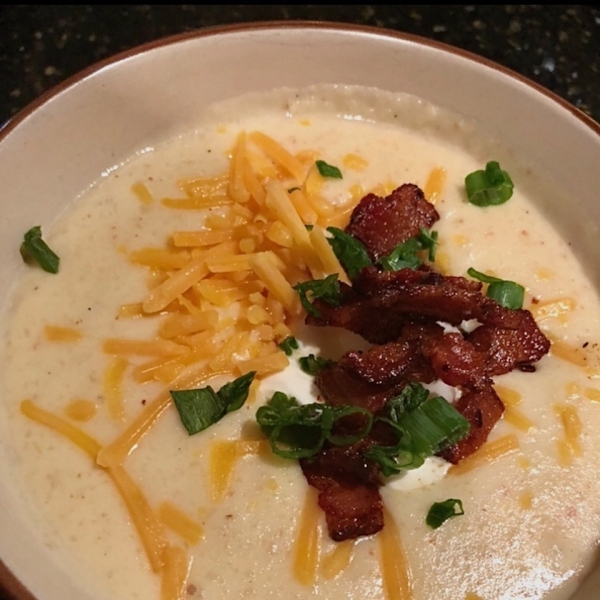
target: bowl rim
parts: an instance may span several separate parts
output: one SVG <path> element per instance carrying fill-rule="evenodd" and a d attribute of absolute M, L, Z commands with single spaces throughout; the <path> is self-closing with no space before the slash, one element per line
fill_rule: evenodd
<path fill-rule="evenodd" d="M 195 39 L 248 32 L 283 30 L 287 29 L 355 33 L 373 37 L 409 43 L 450 54 L 496 71 L 523 84 L 554 102 L 567 111 L 595 134 L 600 136 L 600 123 L 557 94 L 525 76 L 492 60 L 456 46 L 418 35 L 383 27 L 363 25 L 346 22 L 307 20 L 271 20 L 210 26 L 159 38 L 133 47 L 96 62 L 86 67 L 45 91 L 2 124 L 0 124 L 0 144 L 36 111 L 52 100 L 84 80 L 106 68 L 114 66 L 123 61 L 158 49 Z M 0 600 L 38 600 L 20 580 L 10 570 L 0 556 Z"/>
<path fill-rule="evenodd" d="M 273 20 L 211 26 L 159 38 L 125 50 L 94 63 L 77 72 L 44 92 L 24 107 L 0 126 L 0 143 L 37 109 L 72 86 L 105 68 L 116 64 L 124 60 L 164 47 L 194 39 L 219 35 L 233 34 L 248 31 L 258 31 L 282 29 L 301 29 L 324 30 L 365 34 L 383 38 L 390 38 L 442 51 L 485 66 L 516 80 L 557 103 L 600 136 L 600 123 L 556 93 L 512 69 L 487 58 L 459 47 L 418 35 L 386 28 L 334 21 L 298 20 L 291 21 Z"/>

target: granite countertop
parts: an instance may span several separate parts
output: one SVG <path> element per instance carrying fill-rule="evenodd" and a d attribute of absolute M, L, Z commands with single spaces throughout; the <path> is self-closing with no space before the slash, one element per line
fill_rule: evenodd
<path fill-rule="evenodd" d="M 600 9 L 590 6 L 535 6 L 515 5 L 493 6 L 435 6 L 405 5 L 312 6 L 184 5 L 170 6 L 128 5 L 38 6 L 11 5 L 0 9 L 0 125 L 45 91 L 87 66 L 116 53 L 158 38 L 207 26 L 263 20 L 292 20 L 303 19 L 344 22 L 383 27 L 419 35 L 457 46 L 496 61 L 536 81 L 600 121 Z"/>
<path fill-rule="evenodd" d="M 41 6 L 9 5 L 0 9 L 0 126 L 44 92 L 93 63 L 143 43 L 166 36 L 209 26 L 255 21 L 304 19 L 343 22 L 387 28 L 422 36 L 459 47 L 493 60 L 522 74 L 554 92 L 600 122 L 600 9 L 592 6 L 526 6 L 522 5 L 482 6 L 465 5 L 453 6 L 388 5 L 320 6 L 178 5 L 174 6 L 126 5 Z M 9 599 L 0 589 L 0 600 Z"/>

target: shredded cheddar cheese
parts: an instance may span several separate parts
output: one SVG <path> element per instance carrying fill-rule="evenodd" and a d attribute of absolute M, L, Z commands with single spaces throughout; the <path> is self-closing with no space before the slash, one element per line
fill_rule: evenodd
<path fill-rule="evenodd" d="M 47 341 L 56 342 L 75 342 L 79 340 L 83 337 L 83 333 L 79 330 L 71 327 L 66 327 L 50 325 L 46 325 L 44 328 L 44 336 Z"/>
<path fill-rule="evenodd" d="M 322 557 L 320 568 L 322 574 L 325 579 L 334 579 L 347 569 L 352 561 L 356 540 L 344 540 L 346 541 L 336 543 L 335 548 L 327 554 Z"/>
<path fill-rule="evenodd" d="M 387 600 L 409 600 L 413 599 L 412 588 L 412 578 L 410 568 L 407 562 L 398 529 L 389 511 L 385 510 L 384 514 L 385 526 L 378 535 L 379 555 L 383 581 L 383 585 Z"/>
<path fill-rule="evenodd" d="M 486 442 L 479 450 L 463 459 L 460 463 L 451 467 L 447 472 L 452 475 L 460 475 L 494 461 L 518 449 L 519 445 L 517 438 L 512 434 L 498 438 L 495 440 Z"/>
<path fill-rule="evenodd" d="M 203 526 L 192 519 L 183 511 L 171 502 L 166 501 L 161 503 L 158 509 L 158 517 L 163 524 L 172 530 L 188 543 L 192 545 L 196 544 L 202 539 L 203 533 Z"/>
<path fill-rule="evenodd" d="M 77 421 L 83 422 L 88 421 L 94 417 L 97 411 L 95 403 L 89 400 L 81 399 L 76 399 L 66 405 L 64 412 L 67 417 Z"/>
<path fill-rule="evenodd" d="M 431 170 L 423 190 L 426 199 L 434 205 L 442 193 L 446 178 L 447 172 L 444 168 L 436 167 Z"/>
<path fill-rule="evenodd" d="M 317 569 L 320 558 L 320 542 L 321 532 L 319 524 L 321 513 L 317 503 L 316 490 L 309 486 L 305 497 L 304 504 L 299 518 L 298 529 L 294 553 L 293 573 L 297 581 L 303 585 L 307 586 L 315 584 Z"/>
<path fill-rule="evenodd" d="M 582 431 L 582 424 L 578 413 L 575 407 L 569 404 L 555 404 L 553 408 L 563 429 L 564 438 L 557 440 L 557 447 L 559 459 L 559 464 L 563 467 L 570 466 L 574 458 L 581 456 L 582 452 L 580 440 Z"/>
<path fill-rule="evenodd" d="M 125 372 L 128 366 L 128 361 L 120 357 L 116 357 L 110 361 L 106 368 L 104 375 L 104 392 L 107 410 L 110 417 L 117 420 L 123 420 L 125 415 L 125 410 L 122 386 Z"/>

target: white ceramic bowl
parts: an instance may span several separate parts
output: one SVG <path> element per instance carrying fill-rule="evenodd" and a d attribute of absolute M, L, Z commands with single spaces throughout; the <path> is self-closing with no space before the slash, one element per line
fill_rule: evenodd
<path fill-rule="evenodd" d="M 246 26 L 206 30 L 153 43 L 89 69 L 30 106 L 7 126 L 0 137 L 0 217 L 0 290 L 6 290 L 22 265 L 18 250 L 23 233 L 34 222 L 49 225 L 64 207 L 104 171 L 142 148 L 189 129 L 207 104 L 251 91 L 319 83 L 358 84 L 414 94 L 478 122 L 481 128 L 548 176 L 548 182 L 568 192 L 569 206 L 548 206 L 562 224 L 564 234 L 576 241 L 576 249 L 596 282 L 600 257 L 598 240 L 600 172 L 600 128 L 580 112 L 538 86 L 490 62 L 440 44 L 395 33 L 352 27 L 295 23 Z M 0 582 L 20 600 L 35 596 L 41 600 L 90 599 L 87 591 L 75 588 L 70 578 L 37 541 L 37 536 L 19 503 L 20 490 L 15 488 L 7 476 L 11 451 L 1 443 L 4 424 L 0 423 L 0 558 Z M 600 568 L 576 596 L 577 600 L 595 600 L 600 579 Z"/>

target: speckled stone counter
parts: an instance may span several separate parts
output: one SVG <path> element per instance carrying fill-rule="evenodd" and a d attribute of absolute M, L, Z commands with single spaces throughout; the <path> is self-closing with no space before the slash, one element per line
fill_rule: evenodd
<path fill-rule="evenodd" d="M 292 20 L 303 19 L 344 22 L 388 28 L 419 35 L 457 46 L 496 61 L 530 78 L 551 90 L 600 121 L 600 9 L 590 6 L 420 6 L 416 5 L 374 6 L 306 6 L 188 5 L 168 6 L 130 5 L 38 6 L 11 5 L 0 10 L 0 124 L 4 122 L 42 93 L 90 64 L 132 47 L 158 38 L 207 26 L 263 20 Z"/>
<path fill-rule="evenodd" d="M 600 9 L 592 6 L 475 6 L 471 5 L 447 6 L 393 5 L 321 6 L 176 5 L 172 6 L 128 5 L 40 6 L 10 5 L 0 8 L 0 127 L 37 97 L 84 68 L 111 55 L 159 38 L 208 26 L 256 21 L 299 19 L 342 22 L 386 28 L 418 35 L 456 46 L 495 61 L 531 79 L 554 92 L 600 122 Z M 0 589 L 0 600 L 8 599 Z"/>

